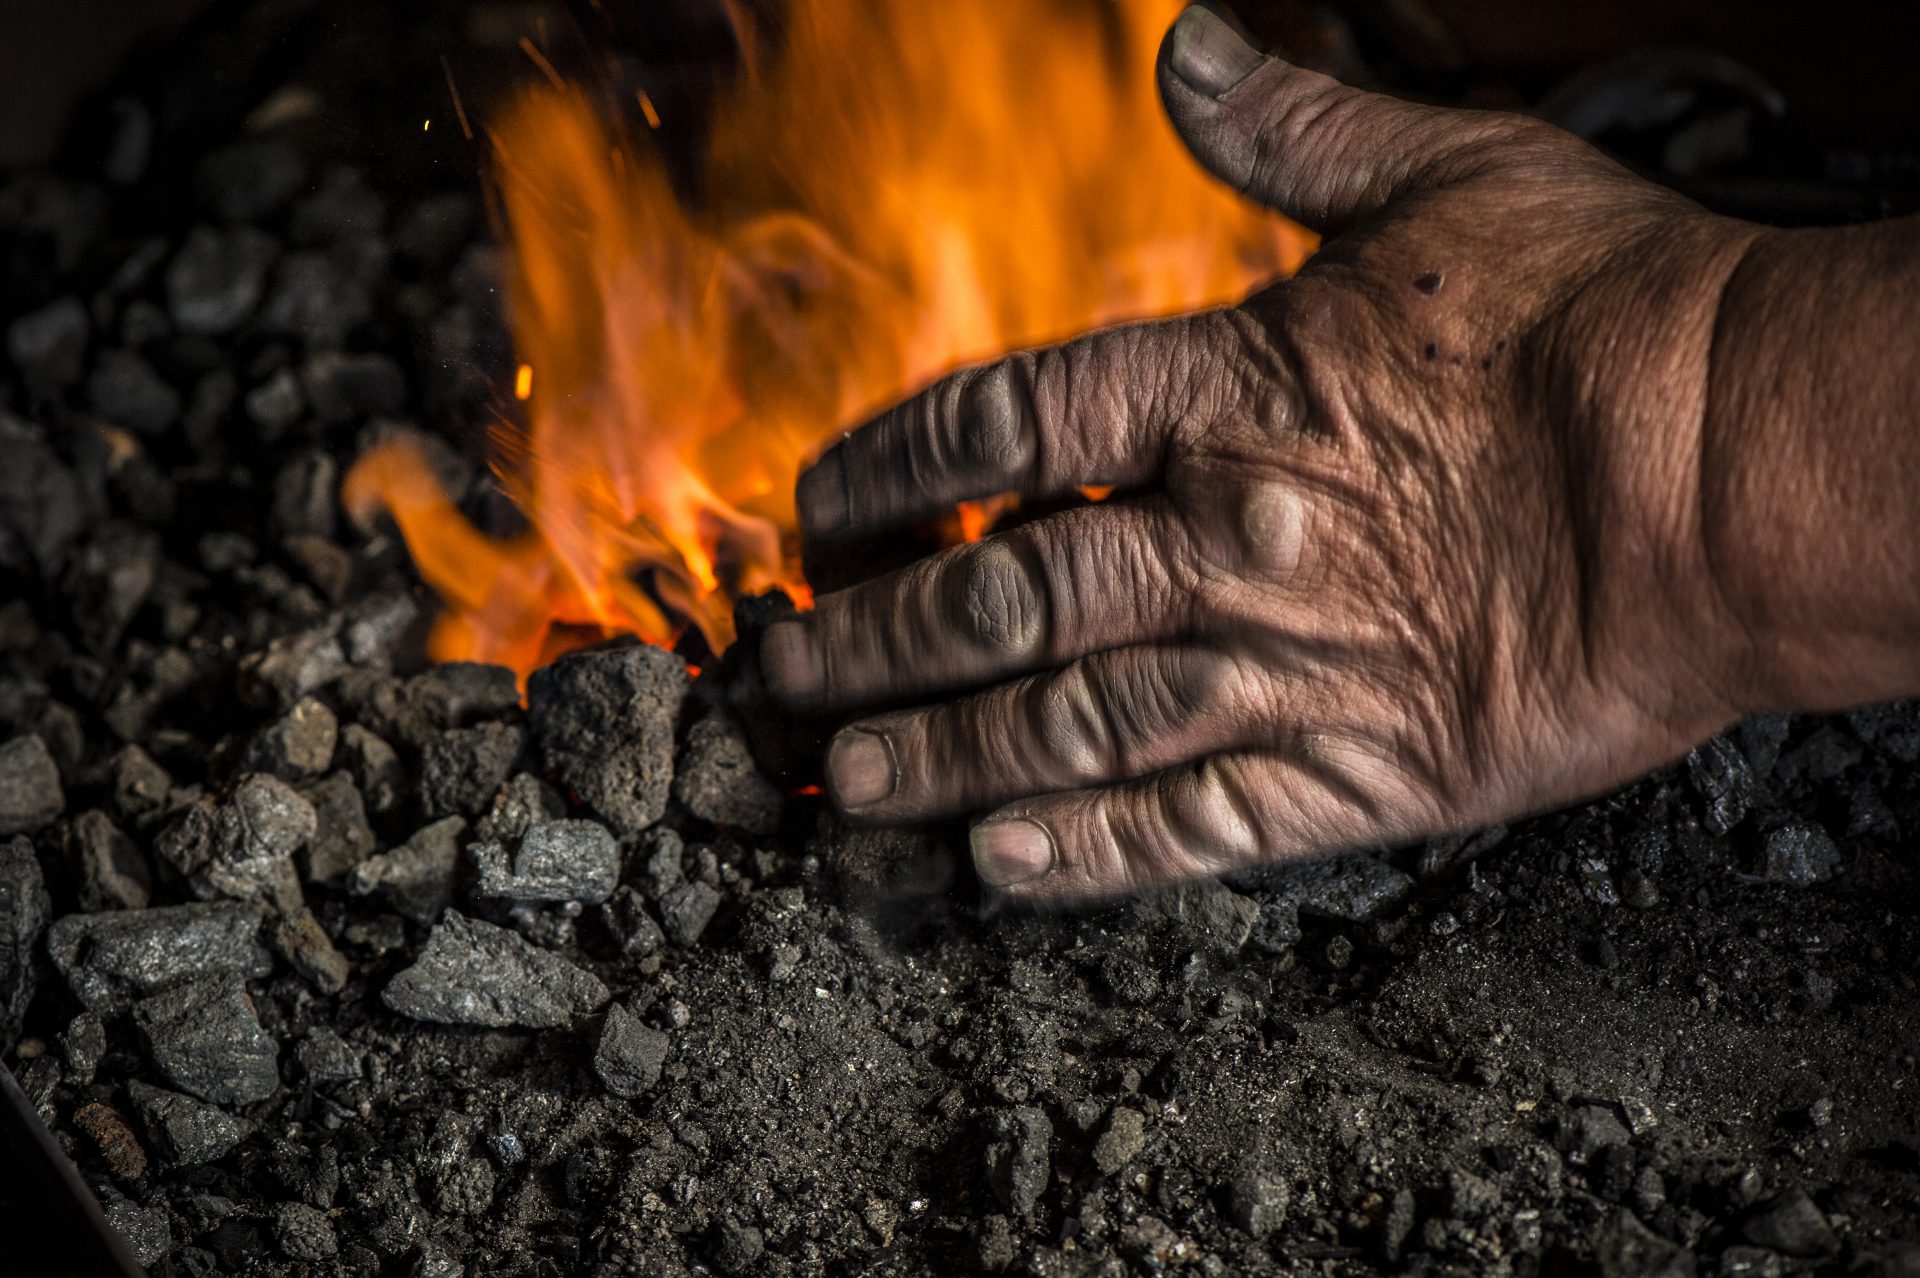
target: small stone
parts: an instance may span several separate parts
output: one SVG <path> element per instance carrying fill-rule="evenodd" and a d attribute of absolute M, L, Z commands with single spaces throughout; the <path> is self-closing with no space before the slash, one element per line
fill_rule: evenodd
<path fill-rule="evenodd" d="M 1631 1134 L 1636 1137 L 1646 1134 L 1659 1126 L 1659 1119 L 1652 1106 L 1642 1098 L 1627 1096 L 1620 1099 L 1619 1105 Z"/>
<path fill-rule="evenodd" d="M 620 857 L 614 839 L 604 827 L 590 820 L 543 821 L 531 826 L 519 840 L 509 870 L 506 847 L 496 842 L 477 843 L 474 848 L 479 895 L 523 901 L 553 902 L 574 901 L 597 905 L 611 896 L 620 876 Z"/>
<path fill-rule="evenodd" d="M 1762 877 L 1769 881 L 1804 887 L 1831 879 L 1839 872 L 1843 861 L 1840 850 L 1824 830 L 1808 822 L 1796 820 L 1769 833 L 1765 838 L 1762 856 Z"/>
<path fill-rule="evenodd" d="M 1228 880 L 1243 889 L 1256 890 L 1293 904 L 1299 912 L 1349 922 L 1366 922 L 1383 916 L 1397 907 L 1412 892 L 1413 882 L 1410 876 L 1374 857 L 1354 852 L 1322 858 L 1296 859 L 1232 875 Z"/>
<path fill-rule="evenodd" d="M 110 763 L 112 797 L 110 805 L 114 815 L 120 822 L 131 824 L 141 822 L 161 809 L 172 789 L 173 779 L 140 745 L 127 745 L 116 753 Z"/>
<path fill-rule="evenodd" d="M 1002 1215 L 992 1215 L 980 1224 L 976 1241 L 977 1257 L 981 1269 L 987 1272 L 999 1272 L 1010 1269 L 1018 1254 L 1010 1220 Z"/>
<path fill-rule="evenodd" d="M 304 697 L 327 686 L 350 669 L 338 638 L 328 629 L 314 629 L 274 639 L 265 648 L 247 655 L 239 665 L 246 691 L 255 704 L 282 710 L 290 709 Z"/>
<path fill-rule="evenodd" d="M 1202 879 L 1158 892 L 1141 900 L 1140 907 L 1144 913 L 1174 921 L 1208 948 L 1224 955 L 1236 954 L 1246 944 L 1261 913 L 1260 902 L 1236 892 L 1216 879 Z"/>
<path fill-rule="evenodd" d="M 742 730 L 730 716 L 716 709 L 693 725 L 675 768 L 672 796 L 694 815 L 717 824 L 736 827 L 756 834 L 769 834 L 778 829 L 783 808 L 782 794 L 758 771 Z"/>
<path fill-rule="evenodd" d="M 1455 1219 L 1467 1222 L 1480 1222 L 1494 1217 L 1502 1208 L 1502 1196 L 1499 1187 L 1492 1182 L 1468 1172 L 1456 1169 L 1448 1173 L 1446 1201 L 1448 1215 Z"/>
<path fill-rule="evenodd" d="M 1802 1189 L 1795 1187 L 1783 1191 L 1754 1208 L 1740 1223 L 1739 1232 L 1750 1243 L 1801 1259 L 1815 1259 L 1835 1254 L 1840 1248 L 1839 1240 L 1825 1216 Z"/>
<path fill-rule="evenodd" d="M 520 693 L 514 672 L 507 667 L 475 662 L 458 661 L 441 663 L 407 681 L 403 696 L 406 706 L 420 717 L 428 728 L 441 731 L 502 719 L 515 714 L 520 704 Z"/>
<path fill-rule="evenodd" d="M 129 1084 L 129 1093 L 151 1143 L 163 1159 L 174 1165 L 195 1165 L 218 1159 L 237 1146 L 243 1135 L 235 1119 L 220 1109 L 177 1092 L 158 1088 L 136 1080 Z"/>
<path fill-rule="evenodd" d="M 309 448 L 295 455 L 282 465 L 275 478 L 269 525 L 274 534 L 281 539 L 304 536 L 332 539 L 337 529 L 336 511 L 340 477 L 338 462 L 327 452 Z"/>
<path fill-rule="evenodd" d="M 388 813 L 398 805 L 402 775 L 398 755 L 384 739 L 359 724 L 348 724 L 341 730 L 338 749 L 340 759 L 352 777 L 367 808 L 377 813 Z"/>
<path fill-rule="evenodd" d="M 521 839 L 534 825 L 559 820 L 566 816 L 566 802 L 559 792 L 530 773 L 520 772 L 511 777 L 495 794 L 487 812 L 476 828 L 476 837 L 483 841 L 510 845 Z"/>
<path fill-rule="evenodd" d="M 642 840 L 641 851 L 644 857 L 645 884 L 649 896 L 659 901 L 684 881 L 684 860 L 685 845 L 679 834 L 667 827 L 657 827 L 648 831 Z"/>
<path fill-rule="evenodd" d="M 760 1229 L 726 1218 L 719 1226 L 715 1243 L 714 1260 L 723 1273 L 736 1276 L 757 1272 L 764 1250 L 764 1239 Z"/>
<path fill-rule="evenodd" d="M 707 883 L 697 881 L 683 884 L 669 893 L 659 902 L 663 926 L 667 936 L 682 947 L 694 945 L 713 918 L 720 903 L 720 894 Z"/>
<path fill-rule="evenodd" d="M 333 1084 L 356 1081 L 362 1077 L 361 1056 L 332 1029 L 322 1026 L 310 1030 L 295 1050 L 296 1061 L 310 1080 L 317 1084 Z"/>
<path fill-rule="evenodd" d="M 99 355 L 87 384 L 88 399 L 93 412 L 108 422 L 135 434 L 151 436 L 162 433 L 178 419 L 182 405 L 181 397 L 140 355 L 128 350 L 110 350 Z"/>
<path fill-rule="evenodd" d="M 296 1261 L 321 1262 L 334 1257 L 339 1250 L 334 1225 L 326 1213 L 306 1203 L 290 1202 L 276 1206 L 273 1215 L 273 1234 L 276 1245 L 284 1255 Z"/>
<path fill-rule="evenodd" d="M 223 233 L 204 227 L 195 229 L 166 270 L 165 283 L 169 313 L 182 332 L 216 336 L 236 327 L 252 313 L 263 296 L 268 272 L 279 250 L 270 236 L 249 227 Z"/>
<path fill-rule="evenodd" d="M 1240 1230 L 1257 1239 L 1265 1238 L 1276 1230 L 1283 1221 L 1288 1206 L 1289 1196 L 1285 1184 L 1276 1177 L 1262 1171 L 1250 1169 L 1237 1174 L 1227 1185 L 1226 1202 L 1228 1219 Z"/>
<path fill-rule="evenodd" d="M 595 1072 L 610 1093 L 624 1099 L 638 1098 L 658 1083 L 671 1042 L 666 1034 L 645 1024 L 619 1003 L 610 1007 L 602 1029 L 594 1060 Z"/>
<path fill-rule="evenodd" d="M 316 830 L 299 858 L 306 880 L 315 883 L 339 885 L 353 869 L 373 854 L 377 842 L 367 818 L 360 791 L 347 771 L 336 771 L 314 782 L 301 791 L 316 812 Z"/>
<path fill-rule="evenodd" d="M 360 862 L 346 878 L 350 893 L 360 896 L 377 894 L 386 904 L 418 922 L 431 922 L 452 904 L 460 855 L 460 840 L 466 829 L 464 819 L 453 815 L 419 829 L 403 846 Z"/>
<path fill-rule="evenodd" d="M 79 380 L 83 368 L 90 326 L 84 305 L 70 294 L 34 311 L 19 314 L 7 327 L 7 351 L 29 389 L 36 395 L 49 395 Z"/>
<path fill-rule="evenodd" d="M 549 772 L 610 824 L 620 839 L 634 839 L 663 815 L 672 779 L 675 724 L 690 683 L 684 662 L 673 654 L 647 644 L 573 652 L 537 671 L 528 679 L 528 714 L 532 738 Z"/>
<path fill-rule="evenodd" d="M 1123 1107 L 1116 1107 L 1109 1117 L 1107 1128 L 1096 1142 L 1093 1151 L 1093 1161 L 1103 1175 L 1111 1175 L 1120 1170 L 1144 1149 L 1146 1124 L 1145 1116 L 1138 1111 Z"/>
<path fill-rule="evenodd" d="M 1697 1263 L 1690 1252 L 1647 1229 L 1630 1211 L 1623 1209 L 1601 1226 L 1595 1241 L 1595 1267 L 1601 1278 L 1694 1278 Z"/>
<path fill-rule="evenodd" d="M 137 846 L 100 810 L 90 810 L 77 817 L 68 829 L 66 843 L 67 857 L 76 866 L 80 883 L 79 900 L 81 909 L 88 912 L 116 909 L 131 910 L 145 909 L 151 897 L 153 873 Z"/>
<path fill-rule="evenodd" d="M 1573 1165 L 1587 1165 L 1605 1149 L 1630 1143 L 1631 1134 L 1608 1106 L 1584 1105 L 1575 1108 L 1567 1119 L 1562 1120 L 1556 1145 Z"/>
<path fill-rule="evenodd" d="M 1696 791 L 1705 802 L 1705 825 L 1715 834 L 1724 835 L 1744 820 L 1753 803 L 1756 781 L 1748 758 L 1728 736 L 1714 737 L 1690 753 L 1687 760 L 1689 776 Z"/>
<path fill-rule="evenodd" d="M 246 766 L 256 771 L 270 773 L 290 781 L 303 781 L 324 772 L 331 764 L 338 738 L 338 723 L 332 711 L 319 699 L 309 696 L 303 698 L 277 720 L 260 731 L 251 742 L 246 758 Z"/>
<path fill-rule="evenodd" d="M 306 406 L 299 381 L 291 369 L 283 368 L 244 394 L 243 405 L 248 416 L 259 429 L 261 438 L 268 441 L 277 440 L 299 419 Z"/>
<path fill-rule="evenodd" d="M 312 911 L 304 906 L 275 920 L 269 932 L 272 947 L 295 971 L 322 993 L 333 994 L 344 988 L 349 972 L 348 962 L 338 951 Z"/>
<path fill-rule="evenodd" d="M 156 849 L 202 899 L 224 896 L 237 900 L 266 902 L 289 912 L 304 905 L 293 857 L 317 831 L 317 815 L 311 803 L 278 777 L 256 773 L 244 777 L 223 802 L 206 796 L 185 810 L 156 842 Z"/>
<path fill-rule="evenodd" d="M 212 976 L 194 979 L 151 996 L 133 1006 L 132 1013 L 156 1068 L 172 1084 L 206 1101 L 227 1106 L 256 1103 L 272 1096 L 279 1086 L 277 1045 L 261 1026 L 243 983 L 236 976 Z"/>
<path fill-rule="evenodd" d="M 1344 971 L 1352 965 L 1355 955 L 1353 942 L 1344 933 L 1335 933 L 1327 939 L 1323 953 L 1323 961 L 1331 971 Z"/>
<path fill-rule="evenodd" d="M 1052 1123 L 1043 1110 L 1029 1106 L 1021 1106 L 997 1116 L 993 1141 L 988 1145 L 985 1156 L 987 1181 L 1004 1207 L 1023 1216 L 1031 1216 L 1049 1178 Z"/>
<path fill-rule="evenodd" d="M 146 1173 L 148 1162 L 147 1155 L 124 1118 L 111 1106 L 96 1102 L 82 1106 L 73 1115 L 72 1124 L 94 1142 L 112 1175 L 123 1181 L 137 1180 Z"/>
<path fill-rule="evenodd" d="M 426 746 L 421 763 L 421 803 L 428 816 L 478 816 L 514 769 L 524 748 L 525 732 L 517 726 L 503 723 L 485 723 L 469 728 L 455 728 L 439 734 Z"/>
<path fill-rule="evenodd" d="M 60 1036 L 60 1047 L 66 1066 L 68 1085 L 84 1085 L 91 1082 L 106 1051 L 107 1044 L 105 1022 L 97 1013 L 86 1011 L 74 1017 Z"/>
<path fill-rule="evenodd" d="M 34 833 L 52 822 L 64 811 L 65 803 L 58 767 L 39 735 L 30 734 L 14 738 L 0 745 L 0 837 Z"/>
<path fill-rule="evenodd" d="M 226 974 L 250 979 L 268 975 L 272 962 L 257 939 L 264 912 L 257 905 L 219 902 L 127 911 L 67 915 L 53 923 L 47 933 L 47 953 L 82 1006 L 109 1016 L 124 1011 L 135 999 L 188 977 Z"/>
<path fill-rule="evenodd" d="M 390 981 L 382 997 L 390 1009 L 418 1020 L 497 1027 L 556 1028 L 605 1003 L 610 994 L 597 978 L 561 958 L 533 946 L 506 929 L 467 918 L 450 909 L 432 933 L 418 960 Z"/>
<path fill-rule="evenodd" d="M 622 954 L 629 959 L 641 958 L 658 950 L 665 942 L 665 933 L 648 912 L 643 897 L 632 888 L 622 885 L 616 889 L 612 897 L 602 908 L 602 918 L 608 930 L 619 944 Z"/>
<path fill-rule="evenodd" d="M 124 1197 L 117 1197 L 102 1206 L 108 1224 L 127 1244 L 137 1262 L 144 1267 L 155 1265 L 167 1256 L 173 1246 L 169 1217 L 163 1205 L 143 1207 Z"/>

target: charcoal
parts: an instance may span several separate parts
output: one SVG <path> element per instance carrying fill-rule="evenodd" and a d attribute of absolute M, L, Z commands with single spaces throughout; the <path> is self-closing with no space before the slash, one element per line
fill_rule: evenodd
<path fill-rule="evenodd" d="M 563 959 L 533 946 L 510 931 L 448 911 L 414 965 L 399 973 L 382 994 L 388 1008 L 417 1020 L 496 1027 L 557 1028 L 603 1004 L 610 995 L 600 980 Z"/>
<path fill-rule="evenodd" d="M 82 373 L 90 327 L 85 307 L 78 299 L 69 295 L 31 312 L 20 314 L 7 326 L 7 351 L 31 393 L 47 396 L 78 381 Z"/>
<path fill-rule="evenodd" d="M 246 752 L 246 767 L 291 781 L 303 781 L 324 772 L 331 764 L 338 738 L 338 725 L 334 713 L 322 702 L 310 696 L 302 699 L 277 720 L 257 733 Z"/>
<path fill-rule="evenodd" d="M 392 811 L 398 802 L 402 777 L 398 756 L 387 742 L 370 730 L 358 724 L 348 724 L 341 731 L 338 749 L 339 757 L 351 775 L 367 807 L 378 814 Z"/>
<path fill-rule="evenodd" d="M 220 1158 L 237 1145 L 243 1135 L 239 1123 L 223 1110 L 185 1095 L 136 1080 L 129 1084 L 128 1092 L 150 1143 L 164 1161 L 178 1165 L 194 1165 Z"/>
<path fill-rule="evenodd" d="M 87 1008 L 110 1016 L 125 1010 L 135 999 L 191 976 L 225 974 L 256 979 L 272 970 L 268 955 L 257 939 L 264 914 L 259 906 L 236 902 L 214 902 L 139 910 L 67 915 L 55 921 L 47 931 L 46 952 L 78 1001 Z"/>
<path fill-rule="evenodd" d="M 1293 903 L 1303 913 L 1350 922 L 1363 922 L 1384 916 L 1403 902 L 1414 887 L 1410 876 L 1374 857 L 1357 852 L 1321 858 L 1291 860 L 1228 876 L 1228 882 Z"/>
<path fill-rule="evenodd" d="M 98 1013 L 83 1011 L 72 1019 L 60 1037 L 60 1046 L 69 1085 L 84 1085 L 91 1082 L 106 1051 L 107 1045 L 105 1021 Z"/>
<path fill-rule="evenodd" d="M 349 609 L 341 633 L 348 659 L 356 666 L 384 668 L 390 664 L 395 646 L 419 617 L 419 607 L 409 595 L 396 592 L 385 592 L 364 597 Z"/>
<path fill-rule="evenodd" d="M 275 269 L 273 282 L 257 320 L 268 331 L 305 340 L 314 348 L 338 347 L 352 330 L 372 316 L 372 302 L 367 283 L 353 262 L 344 262 L 332 252 L 295 251 L 282 258 Z"/>
<path fill-rule="evenodd" d="M 663 815 L 671 782 L 675 724 L 690 683 L 683 662 L 672 654 L 645 644 L 572 653 L 534 673 L 528 681 L 529 720 L 534 741 L 550 773 L 609 823 L 621 839 L 633 839 Z"/>
<path fill-rule="evenodd" d="M 453 902 L 461 839 L 467 823 L 455 815 L 422 827 L 402 846 L 359 863 L 346 878 L 349 890 L 355 895 L 374 895 L 399 912 L 419 922 L 430 922 Z"/>
<path fill-rule="evenodd" d="M 165 279 L 169 315 L 183 333 L 217 335 L 234 329 L 254 312 L 264 294 L 268 272 L 278 254 L 278 247 L 269 236 L 251 227 L 222 232 L 203 227 L 194 230 L 168 267 Z"/>
<path fill-rule="evenodd" d="M 1761 873 L 1766 880 L 1803 888 L 1833 878 L 1841 869 L 1842 855 L 1834 841 L 1824 830 L 1810 822 L 1795 820 L 1769 833 L 1763 842 Z"/>
<path fill-rule="evenodd" d="M 1695 790 L 1705 802 L 1705 823 L 1711 832 L 1724 835 L 1744 820 L 1754 801 L 1756 782 L 1751 765 L 1743 752 L 1726 736 L 1714 737 L 1690 753 L 1687 760 L 1688 773 Z"/>
<path fill-rule="evenodd" d="M 204 796 L 184 811 L 156 842 L 157 851 L 203 900 L 218 896 L 268 903 L 285 910 L 296 910 L 303 905 L 292 858 L 316 833 L 317 817 L 313 805 L 278 777 L 257 773 L 246 776 L 223 801 Z"/>
<path fill-rule="evenodd" d="M 694 725 L 680 754 L 673 781 L 673 797 L 691 813 L 706 820 L 760 834 L 773 833 L 779 826 L 783 804 L 781 793 L 759 773 L 739 724 L 721 711 L 711 712 Z"/>
<path fill-rule="evenodd" d="M 375 353 L 349 354 L 325 350 L 314 355 L 304 364 L 301 376 L 308 400 L 322 423 L 337 424 L 363 416 L 393 413 L 401 408 L 406 398 L 406 379 L 398 364 L 386 355 Z"/>
<path fill-rule="evenodd" d="M 256 222 L 281 208 L 308 184 L 307 168 L 299 152 L 283 137 L 272 136 L 245 139 L 212 152 L 202 160 L 195 174 L 195 191 L 204 209 L 226 223 Z"/>
<path fill-rule="evenodd" d="M 299 381 L 291 369 L 282 368 L 248 391 L 243 398 L 243 406 L 249 418 L 259 430 L 260 438 L 269 441 L 277 440 L 300 419 L 306 407 L 305 398 Z"/>
<path fill-rule="evenodd" d="M 666 894 L 659 903 L 664 931 L 677 945 L 689 947 L 696 944 L 717 911 L 721 897 L 714 888 L 703 882 L 686 883 Z"/>
<path fill-rule="evenodd" d="M 510 869 L 507 842 L 476 842 L 473 852 L 478 872 L 478 893 L 482 896 L 530 902 L 577 901 L 596 905 L 609 899 L 619 879 L 620 861 L 617 845 L 609 832 L 600 824 L 585 819 L 535 822 L 512 844 Z"/>
<path fill-rule="evenodd" d="M 282 957 L 292 969 L 322 993 L 333 994 L 343 989 L 350 971 L 347 962 L 338 951 L 310 909 L 302 907 L 273 920 L 269 930 L 269 939 L 274 951 Z"/>
<path fill-rule="evenodd" d="M 1054 1127 L 1045 1112 L 1036 1107 L 1021 1106 L 996 1117 L 993 1141 L 987 1146 L 985 1158 L 987 1181 L 1004 1207 L 1023 1216 L 1031 1216 L 1050 1176 L 1050 1148 Z"/>
<path fill-rule="evenodd" d="M 122 1115 L 111 1106 L 98 1102 L 91 1102 L 79 1108 L 72 1116 L 72 1125 L 92 1140 L 111 1174 L 121 1181 L 135 1181 L 145 1175 L 148 1164 L 147 1154 Z"/>
<path fill-rule="evenodd" d="M 138 824 L 159 811 L 172 788 L 172 777 L 140 745 L 127 745 L 115 754 L 109 764 L 112 793 L 110 807 L 115 818 L 125 824 Z"/>
<path fill-rule="evenodd" d="M 473 817 L 481 812 L 515 768 L 524 748 L 526 732 L 514 724 L 484 723 L 474 727 L 449 729 L 435 737 L 422 753 L 420 783 L 422 809 L 429 816 L 460 814 Z"/>
<path fill-rule="evenodd" d="M 0 744 L 0 837 L 35 832 L 49 824 L 64 812 L 65 800 L 58 768 L 40 735 L 28 734 Z"/>
<path fill-rule="evenodd" d="M 38 972 L 41 937 L 46 933 L 52 907 L 40 866 L 28 840 L 18 836 L 0 841 L 0 1053 L 11 1052 L 22 1028 L 22 1021 L 38 987 Z"/>
<path fill-rule="evenodd" d="M 476 826 L 476 837 L 482 841 L 506 844 L 516 843 L 536 824 L 558 820 L 566 816 L 566 805 L 563 797 L 552 787 L 531 774 L 517 773 L 498 789 L 486 814 Z"/>
<path fill-rule="evenodd" d="M 244 687 L 254 704 L 285 710 L 296 704 L 303 697 L 324 688 L 349 670 L 342 646 L 329 628 L 315 628 L 272 640 L 265 648 L 248 654 L 239 665 Z"/>
<path fill-rule="evenodd" d="M 276 475 L 269 525 L 276 536 L 283 538 L 304 535 L 330 539 L 336 532 L 336 498 L 340 480 L 338 463 L 325 452 L 309 450 L 298 454 L 284 464 Z"/>
<path fill-rule="evenodd" d="M 609 932 L 620 946 L 622 954 L 629 958 L 641 958 L 658 950 L 665 942 L 664 932 L 647 911 L 643 898 L 631 888 L 624 885 L 616 889 L 612 897 L 602 908 L 602 918 Z"/>
<path fill-rule="evenodd" d="M 133 1006 L 131 1014 L 156 1068 L 169 1083 L 203 1100 L 228 1107 L 267 1100 L 279 1087 L 277 1045 L 260 1024 L 244 984 L 237 975 L 205 975 L 153 994 Z"/>
<path fill-rule="evenodd" d="M 593 1062 L 595 1072 L 610 1094 L 625 1099 L 635 1099 L 650 1090 L 659 1081 L 671 1042 L 666 1034 L 645 1024 L 623 1005 L 615 1003 L 609 1009 L 601 1030 Z"/>
<path fill-rule="evenodd" d="M 98 356 L 87 383 L 88 401 L 93 411 L 107 421 L 140 435 L 156 435 L 162 433 L 178 419 L 182 405 L 180 394 L 162 379 L 144 358 L 129 350 L 109 350 Z"/>
<path fill-rule="evenodd" d="M 159 565 L 159 539 L 152 532 L 116 522 L 101 527 L 69 560 L 62 584 L 79 634 L 89 650 L 98 655 L 110 654 L 152 590 Z"/>
<path fill-rule="evenodd" d="M 316 830 L 301 855 L 300 864 L 305 880 L 335 886 L 375 851 L 376 838 L 368 822 L 361 794 L 352 777 L 345 771 L 335 771 L 303 788 L 302 793 L 316 811 Z"/>
<path fill-rule="evenodd" d="M 143 1206 L 125 1197 L 114 1196 L 102 1204 L 107 1224 L 124 1240 L 137 1262 L 144 1267 L 156 1265 L 174 1249 L 169 1216 L 163 1205 Z"/>
<path fill-rule="evenodd" d="M 1748 1242 L 1792 1257 L 1811 1260 L 1831 1255 L 1839 1250 L 1839 1240 L 1826 1217 L 1802 1189 L 1794 1186 L 1758 1205 L 1740 1222 L 1739 1232 Z"/>
<path fill-rule="evenodd" d="M 135 910 L 145 909 L 152 895 L 152 871 L 144 854 L 105 812 L 96 809 L 80 814 L 69 827 L 66 840 L 68 860 L 76 866 L 79 880 L 79 901 L 82 911 Z"/>
<path fill-rule="evenodd" d="M 73 473 L 48 446 L 24 425 L 0 410 L 0 452 L 8 461 L 0 470 L 0 568 L 35 570 L 45 577 L 54 575 L 64 564 L 67 553 L 86 525 L 89 506 Z"/>
<path fill-rule="evenodd" d="M 338 1254 L 338 1242 L 333 1223 L 327 1213 L 305 1203 L 283 1203 L 275 1209 L 272 1220 L 274 1242 L 282 1254 L 296 1261 L 317 1263 L 329 1260 Z"/>
<path fill-rule="evenodd" d="M 334 1031 L 323 1025 L 309 1031 L 295 1050 L 295 1059 L 309 1080 L 317 1084 L 333 1084 L 356 1081 L 362 1077 L 361 1056 Z"/>

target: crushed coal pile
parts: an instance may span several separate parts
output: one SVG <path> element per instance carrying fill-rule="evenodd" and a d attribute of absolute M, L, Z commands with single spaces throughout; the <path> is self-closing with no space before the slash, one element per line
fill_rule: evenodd
<path fill-rule="evenodd" d="M 0 263 L 8 299 L 0 417 L 0 1055 L 154 1275 L 1015 1273 L 1904 1274 L 1920 1273 L 1919 705 L 1750 721 L 1618 795 L 1508 828 L 1252 873 L 1076 914 L 1033 916 L 998 908 L 958 867 L 906 889 L 901 872 L 953 859 L 941 833 L 864 833 L 753 766 L 734 664 L 616 641 L 565 655 L 519 687 L 504 668 L 424 659 L 430 604 L 390 526 L 348 519 L 336 496 L 346 466 L 379 440 L 415 436 L 478 525 L 512 526 L 483 464 L 484 429 L 513 374 L 473 152 L 451 121 L 438 51 L 461 48 L 469 85 L 526 69 L 517 36 L 435 4 L 408 22 L 354 3 L 355 21 L 309 20 L 304 42 L 232 22 L 217 77 L 195 61 L 148 65 L 110 96 L 119 129 L 56 167 L 0 181 Z M 433 150 L 401 156 L 391 139 L 431 116 Z"/>

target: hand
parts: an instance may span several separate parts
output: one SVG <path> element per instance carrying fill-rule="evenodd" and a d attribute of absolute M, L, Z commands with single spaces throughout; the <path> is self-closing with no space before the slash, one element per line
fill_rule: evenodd
<path fill-rule="evenodd" d="M 1633 176 L 1569 135 L 1524 117 L 1426 108 L 1355 90 L 1252 50 L 1212 15 L 1193 9 L 1170 32 L 1158 72 L 1168 112 L 1195 155 L 1240 191 L 1332 236 L 1298 275 L 1231 309 L 1115 329 L 955 375 L 848 436 L 800 479 L 799 503 L 810 538 L 869 535 L 996 492 L 1055 499 L 1085 484 L 1119 485 L 1115 498 L 1041 519 L 821 599 L 811 614 L 768 631 L 762 657 L 776 693 L 812 712 L 924 702 L 864 718 L 838 733 L 827 757 L 831 796 L 855 818 L 888 824 L 986 810 L 971 839 L 982 880 L 1030 901 L 1114 893 L 1322 850 L 1381 844 L 1507 818 L 1609 788 L 1671 758 L 1735 718 L 1751 696 L 1751 638 L 1717 586 L 1699 501 L 1710 359 L 1721 292 L 1760 230 L 1714 216 Z"/>

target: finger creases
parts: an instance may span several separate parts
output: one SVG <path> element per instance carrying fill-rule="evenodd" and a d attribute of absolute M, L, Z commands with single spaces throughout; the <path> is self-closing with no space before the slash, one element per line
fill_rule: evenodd
<path fill-rule="evenodd" d="M 1185 525 L 1164 496 L 1066 511 L 973 544 L 943 552 L 886 577 L 818 598 L 812 612 L 769 628 L 762 644 L 762 662 L 772 691 L 796 707 L 816 712 L 909 700 L 929 693 L 978 687 L 1103 650 L 1172 637 L 1189 625 L 1192 553 Z"/>

